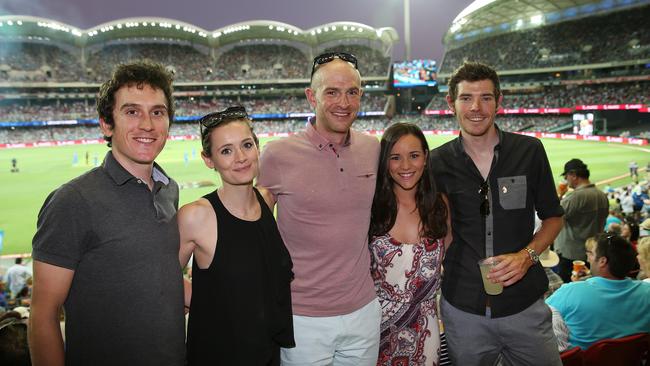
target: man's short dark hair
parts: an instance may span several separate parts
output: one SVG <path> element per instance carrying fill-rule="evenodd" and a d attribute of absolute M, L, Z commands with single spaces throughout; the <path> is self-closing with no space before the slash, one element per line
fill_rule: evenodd
<path fill-rule="evenodd" d="M 109 126 L 114 127 L 114 123 L 113 110 L 115 106 L 115 93 L 124 86 L 130 86 L 134 85 L 139 88 L 146 85 L 156 89 L 162 90 L 165 96 L 167 104 L 167 109 L 170 126 L 174 119 L 174 103 L 172 81 L 172 75 L 162 65 L 148 61 L 139 61 L 133 63 L 125 64 L 121 64 L 116 67 L 110 80 L 106 81 L 100 88 L 99 95 L 97 99 L 97 110 L 100 118 L 104 120 Z M 104 136 L 110 148 L 112 138 L 109 136 Z"/>
<path fill-rule="evenodd" d="M 17 257 L 15 260 L 15 264 L 22 264 L 22 259 L 21 257 Z"/>
<path fill-rule="evenodd" d="M 448 93 L 452 100 L 455 101 L 458 95 L 458 84 L 463 81 L 474 82 L 484 80 L 492 80 L 494 87 L 494 96 L 497 102 L 501 94 L 499 78 L 495 70 L 486 64 L 475 62 L 466 61 L 463 65 L 456 69 L 449 80 L 448 85 L 449 86 Z"/>
<path fill-rule="evenodd" d="M 600 234 L 597 239 L 597 244 L 595 250 L 595 258 L 597 259 L 603 257 L 607 258 L 609 271 L 615 278 L 625 278 L 631 270 L 635 268 L 636 256 L 635 251 L 630 243 L 619 235 L 607 234 Z"/>

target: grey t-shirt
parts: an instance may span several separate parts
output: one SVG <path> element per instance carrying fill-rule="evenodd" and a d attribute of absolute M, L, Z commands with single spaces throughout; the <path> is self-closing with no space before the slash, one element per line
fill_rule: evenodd
<path fill-rule="evenodd" d="M 151 191 L 146 184 L 126 171 L 109 152 L 102 165 L 63 185 L 48 196 L 39 214 L 37 231 L 33 241 L 33 259 L 72 270 L 74 275 L 64 307 L 66 319 L 66 365 L 183 365 L 185 356 L 182 274 L 178 259 L 179 239 L 176 217 L 178 205 L 178 185 L 166 176 L 159 166 L 154 165 L 154 187 Z"/>

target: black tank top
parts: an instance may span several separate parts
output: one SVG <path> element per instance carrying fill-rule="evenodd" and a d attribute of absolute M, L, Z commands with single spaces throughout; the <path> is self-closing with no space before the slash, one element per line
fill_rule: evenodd
<path fill-rule="evenodd" d="M 268 365 L 279 351 L 279 347 L 294 347 L 291 309 L 290 282 L 293 277 L 291 259 L 278 231 L 273 215 L 257 190 L 254 190 L 261 207 L 261 217 L 256 221 L 245 221 L 234 216 L 223 206 L 216 191 L 204 196 L 212 205 L 216 213 L 218 236 L 214 257 L 208 268 L 202 269 L 193 261 L 192 291 L 187 340 L 188 365 Z"/>

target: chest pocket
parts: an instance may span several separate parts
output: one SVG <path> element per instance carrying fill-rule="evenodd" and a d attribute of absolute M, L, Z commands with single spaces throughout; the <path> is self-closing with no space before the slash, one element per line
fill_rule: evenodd
<path fill-rule="evenodd" d="M 526 175 L 521 176 L 514 176 L 497 178 L 499 197 L 499 202 L 502 207 L 507 210 L 514 209 L 521 209 L 526 207 L 527 189 Z"/>

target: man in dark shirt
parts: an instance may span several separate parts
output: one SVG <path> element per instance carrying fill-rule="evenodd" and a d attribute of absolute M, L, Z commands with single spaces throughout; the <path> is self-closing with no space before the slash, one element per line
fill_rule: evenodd
<path fill-rule="evenodd" d="M 184 365 L 184 330 L 182 273 L 178 262 L 179 236 L 176 218 L 178 203 L 178 186 L 154 161 L 164 147 L 174 113 L 171 76 L 160 64 L 137 63 L 119 66 L 111 79 L 102 85 L 97 105 L 101 130 L 110 148 L 102 165 L 63 185 L 48 196 L 38 216 L 37 231 L 33 240 L 34 279 L 29 332 L 33 365 Z M 65 348 L 62 339 L 59 318 L 62 306 L 65 310 Z"/>
<path fill-rule="evenodd" d="M 453 364 L 462 365 L 492 365 L 500 357 L 504 364 L 522 365 L 561 365 L 552 328 L 551 313 L 541 299 L 548 286 L 548 281 L 538 257 L 552 242 L 562 227 L 562 209 L 556 194 L 551 171 L 545 151 L 540 141 L 530 137 L 501 131 L 493 122 L 502 99 L 497 73 L 487 65 L 468 62 L 455 71 L 449 82 L 448 104 L 458 120 L 461 132 L 458 138 L 432 151 L 429 161 L 435 172 L 437 187 L 448 195 L 451 208 L 453 240 L 445 256 L 441 311 Z M 477 261 L 492 256 L 499 262 L 488 275 L 491 281 L 503 285 L 503 292 L 498 295 L 486 295 Z M 533 235 L 535 211 L 542 221 L 541 228 Z"/>

